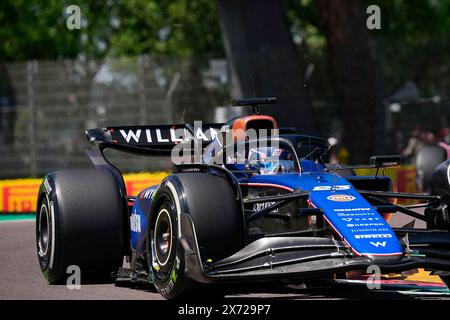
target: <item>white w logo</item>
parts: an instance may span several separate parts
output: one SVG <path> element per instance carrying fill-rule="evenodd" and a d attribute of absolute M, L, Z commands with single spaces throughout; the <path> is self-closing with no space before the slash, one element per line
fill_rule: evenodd
<path fill-rule="evenodd" d="M 381 242 L 370 242 L 370 244 L 376 247 L 383 246 L 381 247 L 385 247 L 387 242 L 385 241 Z"/>
<path fill-rule="evenodd" d="M 136 132 L 136 134 L 131 130 L 128 131 L 128 135 L 124 130 L 120 130 L 120 132 L 124 138 L 127 142 L 128 144 L 131 140 L 132 137 L 137 144 L 138 142 L 141 134 L 141 130 L 139 128 Z"/>

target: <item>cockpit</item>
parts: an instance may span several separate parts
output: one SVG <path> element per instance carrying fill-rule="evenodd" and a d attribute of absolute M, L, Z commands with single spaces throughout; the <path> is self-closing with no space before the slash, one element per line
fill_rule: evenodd
<path fill-rule="evenodd" d="M 328 140 L 314 137 L 291 134 L 268 137 L 264 139 L 250 140 L 237 142 L 226 146 L 219 152 L 218 156 L 231 171 L 254 174 L 269 175 L 288 173 L 294 173 L 315 171 L 319 171 L 325 168 L 323 158 L 329 149 Z"/>
<path fill-rule="evenodd" d="M 233 119 L 228 122 L 222 136 L 207 147 L 203 158 L 205 163 L 223 164 L 232 171 L 252 174 L 271 175 L 283 173 L 295 173 L 313 171 L 319 171 L 324 168 L 323 159 L 330 147 L 327 140 L 317 137 L 294 134 L 285 134 L 278 127 L 276 120 L 272 117 L 264 115 L 251 115 Z"/>
<path fill-rule="evenodd" d="M 299 172 L 299 168 L 297 164 L 296 158 L 292 151 L 287 148 L 283 148 L 281 145 L 277 147 L 258 147 L 249 149 L 248 156 L 245 162 L 246 169 L 264 175 L 269 175 L 281 173 L 288 173 Z"/>

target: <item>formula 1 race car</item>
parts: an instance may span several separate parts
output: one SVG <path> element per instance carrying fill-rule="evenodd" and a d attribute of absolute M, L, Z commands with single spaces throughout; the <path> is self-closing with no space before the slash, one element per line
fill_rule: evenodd
<path fill-rule="evenodd" d="M 352 167 L 326 164 L 326 157 L 330 147 L 327 139 L 297 134 L 294 128 L 278 128 L 275 118 L 260 114 L 258 106 L 276 102 L 276 98 L 256 98 L 233 101 L 235 105 L 248 105 L 254 109 L 251 115 L 234 118 L 225 124 L 110 127 L 86 131 L 90 146 L 87 153 L 95 169 L 59 171 L 47 174 L 39 190 L 36 220 L 37 253 L 41 269 L 49 283 L 61 283 L 67 278 L 67 268 L 72 265 L 80 266 L 82 277 L 127 273 L 132 278 L 152 282 L 162 296 L 168 299 L 198 296 L 212 296 L 218 288 L 234 282 L 316 279 L 331 278 L 354 271 L 364 271 L 375 264 L 382 273 L 398 273 L 417 268 L 432 270 L 449 285 L 450 265 L 450 161 L 439 164 L 433 176 L 431 194 L 397 192 L 392 180 L 386 176 L 378 175 L 378 169 L 399 165 L 399 156 L 373 156 L 368 167 L 377 169 L 375 176 L 356 176 Z M 148 187 L 136 195 L 128 195 L 121 172 L 105 158 L 104 151 L 108 148 L 149 156 L 171 156 L 175 170 L 158 185 Z M 400 213 L 425 221 L 427 229 L 416 229 L 409 226 L 394 228 L 387 224 L 391 215 Z M 396 202 L 400 199 L 415 200 L 414 204 L 401 205 Z M 130 269 L 121 268 L 125 256 L 130 263 Z M 231 142 L 225 143 L 221 137 L 231 135 Z M 248 137 L 250 131 L 256 132 L 256 136 Z"/>

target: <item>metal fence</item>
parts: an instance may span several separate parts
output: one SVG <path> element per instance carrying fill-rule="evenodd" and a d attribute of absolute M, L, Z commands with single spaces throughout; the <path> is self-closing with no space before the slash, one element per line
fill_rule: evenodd
<path fill-rule="evenodd" d="M 115 125 L 159 124 L 178 123 L 200 119 L 207 121 L 223 121 L 231 115 L 228 109 L 212 106 L 228 105 L 230 88 L 227 65 L 225 60 L 206 58 L 177 58 L 140 56 L 136 58 L 129 58 L 98 61 L 32 61 L 25 63 L 8 63 L 1 77 L 10 83 L 12 97 L 7 97 L 12 103 L 0 102 L 0 178 L 13 177 L 30 177 L 41 176 L 49 171 L 66 168 L 77 168 L 90 166 L 84 152 L 87 145 L 83 131 L 90 128 Z M 169 165 L 162 159 L 151 159 L 114 154 L 113 161 L 127 172 L 166 169 Z"/>
<path fill-rule="evenodd" d="M 238 109 L 223 107 L 229 104 L 231 92 L 235 96 L 238 89 L 233 86 L 226 60 L 207 57 L 157 57 L 142 56 L 134 58 L 108 59 L 97 61 L 80 59 L 67 61 L 34 61 L 19 63 L 0 64 L 0 133 L 0 178 L 39 177 L 50 171 L 67 168 L 83 168 L 91 166 L 84 152 L 87 144 L 84 134 L 85 129 L 105 126 L 124 125 L 182 123 L 201 119 L 206 122 L 223 122 L 242 111 Z M 341 129 L 340 113 L 331 102 L 313 94 L 313 104 L 322 136 L 337 135 Z M 420 106 L 407 107 L 388 118 L 391 126 L 408 130 L 416 123 L 424 123 L 426 115 L 436 111 L 436 102 L 423 102 Z M 165 159 L 152 159 L 116 153 L 111 155 L 113 162 L 125 172 L 133 172 L 169 169 L 170 163 Z M 450 101 L 440 100 L 438 112 L 431 120 L 437 118 L 440 126 L 450 126 Z M 2 92 L 9 92 L 8 96 L 2 96 Z"/>

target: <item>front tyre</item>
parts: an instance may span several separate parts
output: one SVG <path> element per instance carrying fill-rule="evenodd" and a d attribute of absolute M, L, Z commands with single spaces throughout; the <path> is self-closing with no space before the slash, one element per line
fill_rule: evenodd
<path fill-rule="evenodd" d="M 147 237 L 148 262 L 155 286 L 162 296 L 168 299 L 183 299 L 187 300 L 206 299 L 217 299 L 224 295 L 221 286 L 209 284 L 202 284 L 188 277 L 185 273 L 185 253 L 179 238 L 179 218 L 181 213 L 189 214 L 194 226 L 202 263 L 209 261 L 218 261 L 240 250 L 243 246 L 243 217 L 230 184 L 224 177 L 206 173 L 179 173 L 166 178 L 158 189 L 153 199 Z"/>
<path fill-rule="evenodd" d="M 163 189 L 159 191 L 159 196 L 162 202 L 158 207 L 158 211 L 151 222 L 150 232 L 147 240 L 148 244 L 148 248 L 151 248 L 151 260 L 149 265 L 151 269 L 155 286 L 161 295 L 166 299 L 183 298 L 187 298 L 188 294 L 193 291 L 196 284 L 194 281 L 186 277 L 184 273 L 184 251 L 178 240 L 178 231 L 177 227 L 178 223 L 177 213 L 172 195 Z"/>

